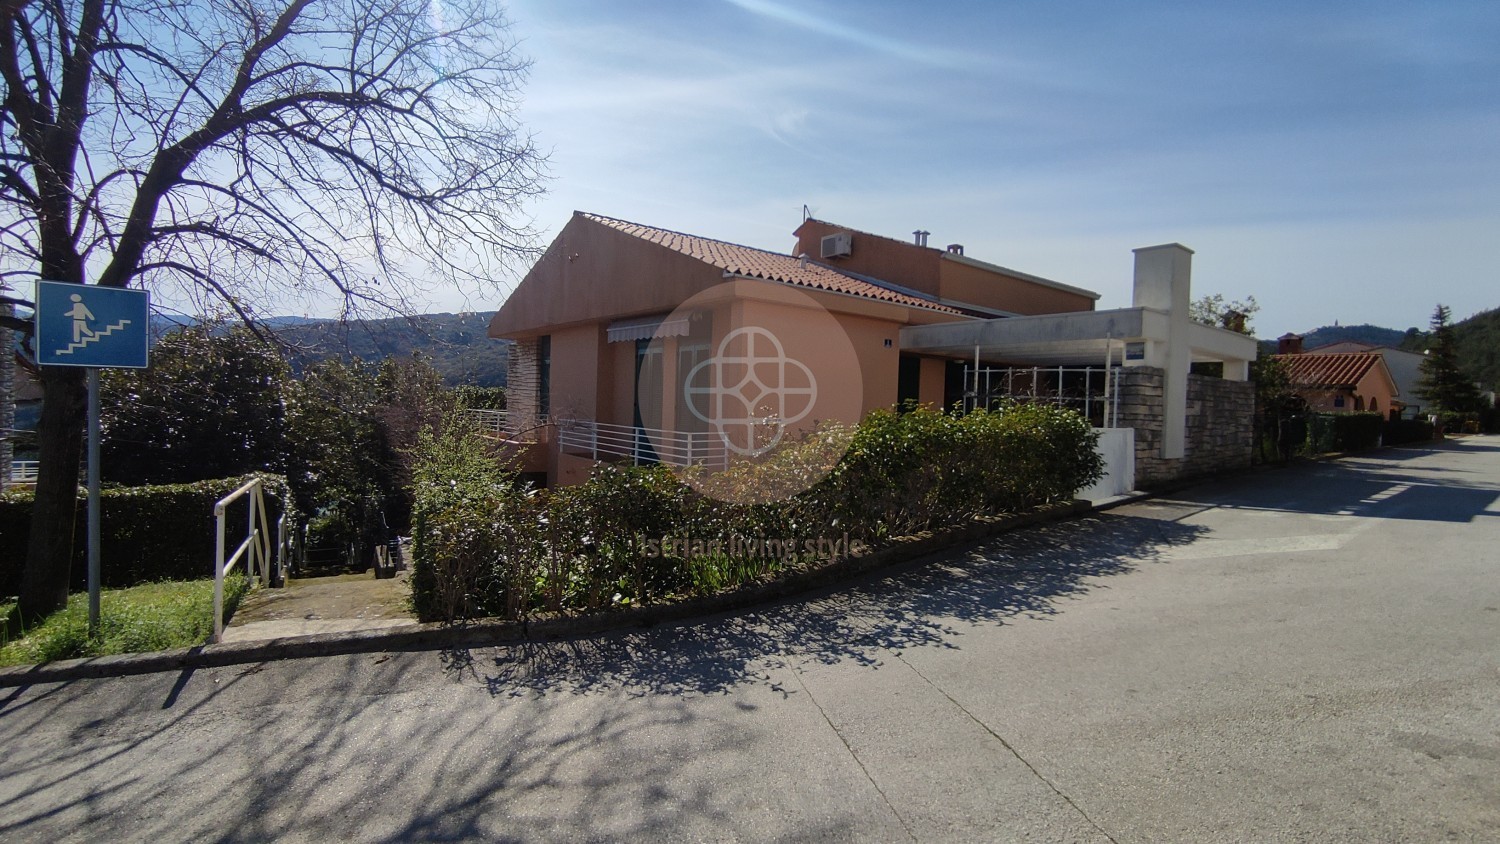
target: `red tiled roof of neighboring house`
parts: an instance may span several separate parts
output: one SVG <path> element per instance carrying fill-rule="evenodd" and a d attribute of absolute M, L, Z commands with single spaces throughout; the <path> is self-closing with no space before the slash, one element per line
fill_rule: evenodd
<path fill-rule="evenodd" d="M 577 213 L 592 221 L 698 259 L 735 275 L 852 295 L 947 313 L 962 313 L 956 309 L 928 300 L 896 291 L 865 280 L 855 278 L 828 267 L 791 256 L 703 237 L 643 225 L 585 212 Z"/>
<path fill-rule="evenodd" d="M 1290 382 L 1299 386 L 1327 388 L 1353 388 L 1375 366 L 1383 360 L 1378 353 L 1363 352 L 1361 353 L 1297 354 L 1275 355 L 1277 359 L 1286 363 Z"/>

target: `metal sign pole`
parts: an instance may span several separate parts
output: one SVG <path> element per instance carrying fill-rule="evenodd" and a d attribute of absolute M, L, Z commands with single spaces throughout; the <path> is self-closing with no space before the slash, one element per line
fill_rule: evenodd
<path fill-rule="evenodd" d="M 100 618 L 100 424 L 99 368 L 88 368 L 87 380 L 87 465 L 88 505 L 87 520 L 88 542 L 88 566 L 87 581 L 89 597 L 89 636 L 93 638 L 99 636 Z"/>
<path fill-rule="evenodd" d="M 147 291 L 111 288 L 64 281 L 38 280 L 36 286 L 34 341 L 37 365 L 87 367 L 87 423 L 88 547 L 89 636 L 98 636 L 100 626 L 100 557 L 101 549 L 99 368 L 146 368 L 149 364 L 150 297 Z"/>

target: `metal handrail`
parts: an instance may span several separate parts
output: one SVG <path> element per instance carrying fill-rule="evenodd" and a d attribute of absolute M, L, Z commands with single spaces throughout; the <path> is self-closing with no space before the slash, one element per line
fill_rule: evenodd
<path fill-rule="evenodd" d="M 210 642 L 217 643 L 221 641 L 223 626 L 223 582 L 225 574 L 244 556 L 248 575 L 254 583 L 258 564 L 260 584 L 268 581 L 270 572 L 270 533 L 265 510 L 262 479 L 256 478 L 246 483 L 217 502 L 214 507 L 217 540 L 214 579 L 214 631 Z M 229 558 L 225 559 L 226 523 L 225 517 L 228 506 L 241 497 L 248 497 L 247 535 Z"/>
<path fill-rule="evenodd" d="M 702 465 L 722 468 L 730 462 L 730 451 L 722 437 L 718 433 L 679 431 L 602 423 L 591 420 L 569 420 L 557 420 L 559 446 L 572 452 L 586 454 L 593 459 L 629 459 L 637 464 L 660 463 L 677 466 Z"/>
<path fill-rule="evenodd" d="M 506 433 L 504 425 L 507 417 L 506 410 L 482 409 L 469 408 L 461 411 L 481 432 L 495 434 L 502 434 Z"/>

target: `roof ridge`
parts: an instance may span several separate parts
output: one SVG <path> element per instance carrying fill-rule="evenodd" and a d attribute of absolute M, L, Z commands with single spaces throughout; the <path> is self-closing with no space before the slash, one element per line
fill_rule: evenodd
<path fill-rule="evenodd" d="M 711 237 L 651 225 L 609 216 L 593 212 L 575 211 L 575 215 L 580 215 L 597 220 L 623 224 L 699 240 L 712 242 L 743 249 L 747 249 L 779 257 L 796 260 L 797 256 L 787 253 L 780 253 L 762 248 Z"/>
<path fill-rule="evenodd" d="M 729 274 L 901 305 L 958 314 L 963 312 L 940 301 L 893 290 L 883 281 L 862 279 L 836 268 L 799 256 L 634 222 L 591 212 L 575 211 L 575 216 L 625 235 L 646 241 L 718 268 Z"/>

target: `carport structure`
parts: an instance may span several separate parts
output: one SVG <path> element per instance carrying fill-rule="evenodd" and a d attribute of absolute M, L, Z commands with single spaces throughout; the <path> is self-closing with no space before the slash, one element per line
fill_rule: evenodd
<path fill-rule="evenodd" d="M 1245 382 L 1257 350 L 1257 341 L 1247 334 L 1194 322 L 1190 317 L 1192 250 L 1175 243 L 1136 249 L 1132 308 L 905 326 L 899 333 L 903 352 L 967 361 L 978 365 L 1065 367 L 1093 366 L 1115 368 L 1148 367 L 1161 372 L 1160 433 L 1157 453 L 1140 456 L 1174 461 L 1188 457 L 1189 413 L 1203 409 L 1189 407 L 1189 376 L 1192 363 L 1221 362 L 1224 381 Z M 1154 388 L 1148 388 L 1148 398 L 1155 398 Z M 1133 416 L 1141 403 L 1133 400 Z"/>

